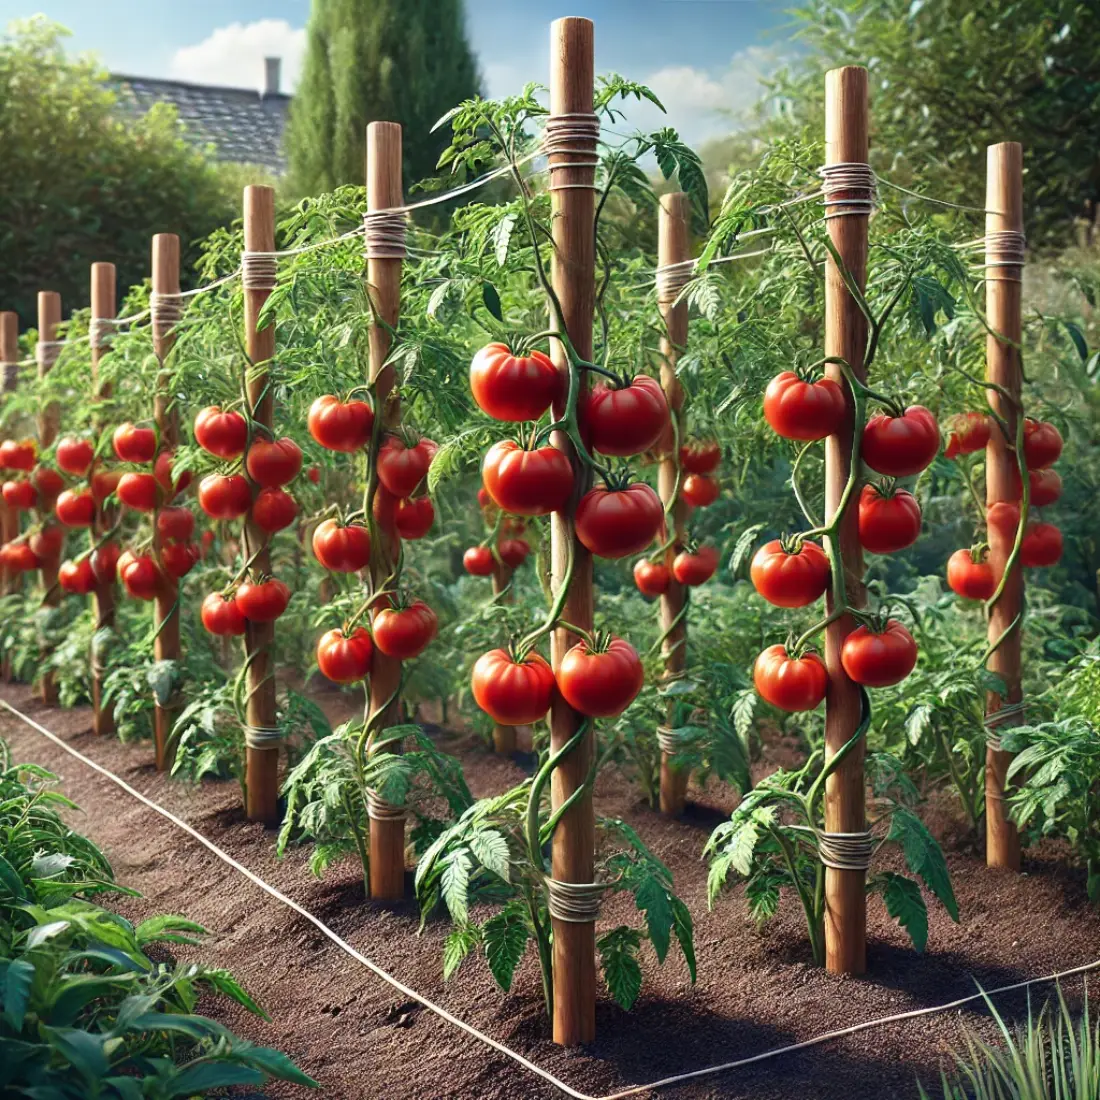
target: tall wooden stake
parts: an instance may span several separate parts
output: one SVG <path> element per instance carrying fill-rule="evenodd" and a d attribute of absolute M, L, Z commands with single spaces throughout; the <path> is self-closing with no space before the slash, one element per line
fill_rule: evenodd
<path fill-rule="evenodd" d="M 676 361 L 688 338 L 688 306 L 685 301 L 674 305 L 681 283 L 674 278 L 665 289 L 659 288 L 659 306 L 666 330 L 661 342 L 661 384 L 678 429 L 676 439 L 683 438 L 683 390 L 676 373 Z M 690 233 L 691 205 L 689 196 L 680 191 L 661 196 L 658 227 L 658 267 L 690 262 Z M 660 599 L 661 632 L 670 631 L 663 645 L 666 678 L 675 678 L 685 668 L 687 635 L 686 619 L 670 630 L 685 604 L 685 588 L 673 579 L 668 590 Z M 662 751 L 660 775 L 660 808 L 663 813 L 675 815 L 683 812 L 690 772 L 673 767 L 671 755 Z M 670 453 L 662 459 L 658 474 L 658 486 L 662 501 L 667 505 L 679 488 L 679 453 Z M 674 528 L 674 542 L 666 553 L 665 565 L 671 571 L 673 559 L 683 546 L 688 506 L 682 497 L 675 502 L 671 515 Z M 670 719 L 676 703 L 670 699 L 668 710 Z"/>
<path fill-rule="evenodd" d="M 55 292 L 41 291 L 37 298 L 39 340 L 50 345 L 58 339 L 57 327 L 61 320 L 61 296 Z M 59 555 L 41 562 L 41 573 L 44 592 L 43 605 L 50 607 L 59 607 L 61 594 L 58 583 Z M 52 402 L 40 411 L 38 419 L 39 448 L 44 449 L 54 442 L 58 434 L 60 422 L 60 408 L 56 402 Z M 57 691 L 52 671 L 43 671 L 40 682 L 40 691 L 43 704 L 57 704 Z M 40 380 L 46 377 L 56 357 L 56 348 L 50 348 L 47 354 L 38 358 L 38 376 Z"/>
<path fill-rule="evenodd" d="M 267 387 L 268 373 L 264 366 L 272 360 L 275 350 L 275 329 L 273 323 L 258 329 L 259 315 L 271 289 L 249 287 L 244 290 L 246 348 L 252 367 L 248 368 L 247 395 L 255 422 L 270 429 L 274 423 L 273 396 Z M 273 653 L 275 624 L 248 622 L 245 635 L 246 653 L 253 658 L 247 674 L 247 721 L 249 726 L 261 730 L 274 728 L 277 720 L 275 670 Z M 246 812 L 249 819 L 271 825 L 277 822 L 279 748 L 274 746 L 246 747 Z M 247 252 L 270 253 L 275 249 L 274 211 L 274 189 L 266 186 L 249 186 L 244 189 L 244 247 Z M 270 555 L 266 545 L 269 536 L 254 524 L 250 511 L 245 523 L 245 552 L 247 556 L 259 550 L 253 568 L 258 575 L 270 569 Z"/>
<path fill-rule="evenodd" d="M 90 293 L 92 319 L 114 319 L 117 315 L 116 269 L 114 263 L 92 263 Z M 104 672 L 96 641 L 94 639 L 91 660 L 94 732 L 99 735 L 110 735 L 115 729 L 113 707 L 103 704 Z M 98 583 L 92 595 L 92 602 L 96 633 L 103 629 L 113 630 L 115 624 L 116 602 L 116 582 Z M 110 385 L 99 385 L 99 364 L 106 350 L 93 339 L 91 351 L 93 393 L 102 398 L 110 397 Z M 97 509 L 92 535 L 97 539 L 110 527 L 114 519 L 113 510 L 100 505 Z"/>
<path fill-rule="evenodd" d="M 506 592 L 513 576 L 513 569 L 508 565 L 494 558 L 494 569 L 492 577 L 492 585 L 494 597 L 498 597 L 509 603 L 513 602 L 513 596 L 511 592 Z M 499 754 L 510 755 L 517 750 L 517 735 L 515 727 L 495 724 L 493 731 L 494 751 Z"/>
<path fill-rule="evenodd" d="M 865 871 L 826 868 L 826 967 L 833 973 L 862 974 L 866 967 Z M 826 164 L 868 162 L 868 72 L 862 67 L 848 66 L 826 73 Z M 851 616 L 844 616 L 826 630 L 825 651 L 829 680 L 826 702 L 826 754 L 829 758 L 853 737 L 861 721 L 860 689 L 846 676 L 839 657 L 845 637 L 855 628 Z M 845 286 L 841 271 L 831 257 L 827 260 L 825 292 L 825 354 L 846 359 L 859 379 L 865 377 L 863 362 L 867 333 L 866 321 L 858 305 Z M 826 832 L 861 832 L 866 829 L 864 778 L 864 746 L 861 741 L 826 780 L 825 821 Z M 849 390 L 837 365 L 829 363 L 827 371 L 849 394 L 849 415 L 840 431 L 826 440 L 826 519 L 830 521 L 838 506 L 851 468 L 852 407 Z M 868 243 L 868 214 L 851 213 L 828 220 L 830 238 L 848 272 L 861 288 L 865 287 Z M 858 535 L 858 509 L 849 507 L 831 550 L 839 550 L 845 566 L 848 604 L 856 607 L 864 603 L 862 550 Z"/>
<path fill-rule="evenodd" d="M 175 331 L 162 331 L 156 326 L 153 337 L 154 351 L 161 366 L 154 402 L 154 414 L 159 437 L 159 451 L 172 451 L 179 445 L 179 411 L 169 390 L 170 375 L 162 368 L 175 343 Z M 179 583 L 164 576 L 154 603 L 154 656 L 156 660 L 178 662 L 180 657 L 180 628 Z M 162 295 L 178 295 L 180 291 L 180 243 L 177 234 L 163 233 L 154 235 L 152 243 L 152 292 Z M 175 708 L 156 699 L 154 707 L 154 734 L 156 767 L 160 772 L 171 768 L 173 754 L 169 740 L 175 716 Z M 158 560 L 161 544 L 154 513 L 153 547 Z M 179 697 L 178 682 L 172 692 L 173 699 Z"/>
<path fill-rule="evenodd" d="M 399 314 L 402 262 L 399 258 L 368 258 L 367 275 L 369 291 L 377 316 L 391 328 L 376 324 L 370 331 L 370 379 L 375 387 L 377 410 L 386 431 L 396 429 L 400 421 L 400 395 L 394 390 L 395 372 L 393 365 L 386 365 L 392 342 L 391 329 L 396 328 Z M 402 130 L 399 123 L 373 122 L 367 126 L 366 145 L 367 208 L 370 212 L 402 207 Z M 370 896 L 376 900 L 395 900 L 404 897 L 404 818 L 396 817 L 370 820 Z M 370 714 L 383 712 L 376 728 L 380 730 L 397 724 L 400 719 L 400 699 L 401 663 L 374 649 L 370 681 Z M 389 576 L 395 560 L 395 547 L 381 525 L 377 525 L 377 544 L 372 549 L 371 573 L 376 590 Z"/>
<path fill-rule="evenodd" d="M 12 311 L 2 311 L 0 315 L 0 390 L 5 393 L 15 391 L 17 384 L 17 365 L 19 358 L 18 335 L 18 315 Z M 19 512 L 9 508 L 0 498 L 0 544 L 10 541 L 19 534 Z M 18 584 L 18 575 L 0 567 L 0 596 L 14 592 Z M 8 679 L 9 669 L 5 660 L 4 679 Z"/>
<path fill-rule="evenodd" d="M 578 355 L 591 360 L 595 293 L 594 200 L 594 168 L 577 164 L 577 153 L 552 153 L 551 164 L 569 165 L 553 171 L 552 210 L 552 282 L 563 311 L 566 330 Z M 595 1038 L 595 924 L 553 920 L 553 1039 L 569 1047 L 591 1041 Z M 566 435 L 555 432 L 553 445 L 571 456 L 576 476 L 576 492 L 568 510 L 551 514 L 551 580 L 555 593 L 565 581 L 570 556 L 575 564 L 563 619 L 587 631 L 593 628 L 592 557 L 575 536 L 573 518 L 575 506 L 590 481 L 587 469 L 579 462 Z M 556 20 L 551 27 L 550 115 L 592 114 L 594 86 L 594 26 L 588 19 L 571 17 Z M 594 875 L 595 818 L 590 790 L 565 813 L 553 834 L 551 875 L 560 882 L 591 883 Z M 585 783 L 593 759 L 594 738 L 591 728 L 579 745 L 562 760 L 550 779 L 552 807 L 557 808 Z M 550 714 L 551 752 L 557 752 L 573 737 L 582 719 L 556 694 Z M 567 650 L 580 639 L 566 629 L 553 632 L 551 651 L 553 669 L 557 670 Z M 568 370 L 564 349 L 554 340 L 551 352 L 560 371 Z M 584 149 L 588 139 L 569 142 L 576 149 Z M 564 410 L 555 405 L 556 418 Z"/>
<path fill-rule="evenodd" d="M 1022 268 L 989 267 L 986 271 L 987 312 L 990 329 L 1004 338 L 986 335 L 987 380 L 998 384 L 1018 399 L 1021 392 L 1022 373 L 1018 347 L 1022 332 L 1021 308 L 1022 296 Z M 1022 146 L 1016 142 L 1004 142 L 987 148 L 986 232 L 1023 232 Z M 1005 779 L 1012 754 L 988 746 L 985 789 L 987 864 L 991 867 L 1020 870 L 1020 844 L 1016 826 L 1007 815 L 1004 799 Z M 987 503 L 1018 499 L 1018 468 L 1015 454 L 996 427 L 987 446 L 986 477 Z M 1007 684 L 1006 697 L 990 692 L 987 697 L 987 714 L 1021 700 L 1021 630 L 1017 628 L 1007 635 L 991 656 L 987 667 Z M 988 635 L 991 644 L 1002 638 L 1022 610 L 1024 585 L 1021 567 L 1018 561 L 1008 578 L 1002 594 L 989 616 Z M 986 535 L 991 548 L 989 560 L 998 576 L 1004 571 L 1016 533 L 1003 534 L 991 525 Z M 1016 410 L 996 392 L 987 390 L 990 405 L 1016 432 Z M 1023 715 L 1011 720 L 1018 724 Z"/>

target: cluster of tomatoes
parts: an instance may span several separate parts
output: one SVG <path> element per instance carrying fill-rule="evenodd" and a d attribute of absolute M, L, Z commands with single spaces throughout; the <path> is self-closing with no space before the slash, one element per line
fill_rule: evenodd
<path fill-rule="evenodd" d="M 8 509 L 18 512 L 35 508 L 49 508 L 59 489 L 56 485 L 58 475 L 47 467 L 38 466 L 36 446 L 32 440 L 19 441 L 8 439 L 0 443 L 0 471 L 5 477 L 0 488 L 0 495 Z M 36 534 L 27 538 L 19 537 L 0 546 L 0 567 L 11 574 L 37 570 L 43 561 L 54 559 L 60 554 L 64 533 L 52 531 L 44 540 Z"/>
<path fill-rule="evenodd" d="M 1053 424 L 1028 418 L 1024 423 L 1023 448 L 1029 483 L 1029 507 L 1042 508 L 1055 503 L 1062 494 L 1062 478 L 1052 467 L 1061 454 L 1063 443 L 1062 435 Z M 947 566 L 947 584 L 958 596 L 975 600 L 988 600 L 994 595 L 1000 582 L 999 574 L 990 561 L 988 544 L 982 542 L 971 548 L 959 549 L 952 554 Z M 1052 566 L 1060 560 L 1063 548 L 1062 533 L 1056 525 L 1029 520 L 1024 530 L 1019 557 L 1022 566 L 1032 568 Z M 993 418 L 981 413 L 969 411 L 954 418 L 945 452 L 948 458 L 984 450 L 994 429 Z M 986 510 L 987 527 L 1010 542 L 1015 538 L 1021 521 L 1022 481 L 1017 466 L 1014 470 L 1012 499 L 993 502 Z"/>
<path fill-rule="evenodd" d="M 498 559 L 505 566 L 512 570 L 521 567 L 531 553 L 530 543 L 522 537 L 526 532 L 526 521 L 520 517 L 502 514 L 483 485 L 478 491 L 477 499 L 484 520 L 491 533 L 486 541 L 476 546 L 468 548 L 463 555 L 463 566 L 468 573 L 474 576 L 491 576 L 495 571 Z M 495 552 L 490 544 L 495 534 L 497 539 Z"/>

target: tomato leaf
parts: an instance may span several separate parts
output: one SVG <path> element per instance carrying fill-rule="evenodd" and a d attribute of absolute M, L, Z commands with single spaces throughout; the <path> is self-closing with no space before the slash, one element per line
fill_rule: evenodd
<path fill-rule="evenodd" d="M 493 284 L 487 281 L 483 281 L 482 286 L 482 295 L 484 303 L 489 312 L 499 321 L 503 322 L 503 317 L 501 301 L 498 292 Z"/>
<path fill-rule="evenodd" d="M 637 957 L 642 935 L 636 930 L 623 925 L 600 937 L 597 943 L 601 959 L 601 967 L 606 985 L 613 999 L 625 1010 L 632 1008 L 640 992 L 642 983 L 642 971 Z"/>
<path fill-rule="evenodd" d="M 482 934 L 485 953 L 490 970 L 501 989 L 507 993 L 510 989 L 515 971 L 526 949 L 530 933 L 522 902 L 514 898 L 505 908 L 488 920 L 483 927 Z"/>
<path fill-rule="evenodd" d="M 441 880 L 441 890 L 444 901 L 453 920 L 458 924 L 466 923 L 468 915 L 468 900 L 469 872 L 472 864 L 467 849 L 460 849 L 449 855 Z"/>
<path fill-rule="evenodd" d="M 646 877 L 635 891 L 635 903 L 638 910 L 644 913 L 648 933 L 659 962 L 663 963 L 670 945 L 671 933 L 675 919 L 669 892 L 659 880 L 654 877 Z"/>
<path fill-rule="evenodd" d="M 888 913 L 910 936 L 917 953 L 923 953 L 927 944 L 928 932 L 928 918 L 927 909 L 919 885 L 910 878 L 891 872 L 885 872 L 880 878 L 881 882 L 872 884 L 881 889 Z"/>
<path fill-rule="evenodd" d="M 941 902 L 955 921 L 959 919 L 957 905 L 943 853 L 938 843 L 915 813 L 904 807 L 898 807 L 893 814 L 888 840 L 900 843 L 908 868 L 920 877 L 928 888 Z"/>
<path fill-rule="evenodd" d="M 480 934 L 476 925 L 464 923 L 455 927 L 446 937 L 443 946 L 443 978 L 446 983 L 457 971 L 463 961 L 478 944 L 480 940 Z"/>

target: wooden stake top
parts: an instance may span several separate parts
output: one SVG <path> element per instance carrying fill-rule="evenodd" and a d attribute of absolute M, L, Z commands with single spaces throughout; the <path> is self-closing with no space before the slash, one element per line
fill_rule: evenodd
<path fill-rule="evenodd" d="M 2 311 L 0 315 L 0 363 L 15 363 L 19 360 L 18 339 L 18 315 L 13 311 Z"/>
<path fill-rule="evenodd" d="M 369 210 L 385 210 L 403 206 L 402 180 L 402 128 L 399 123 L 382 121 L 368 123 L 366 134 L 366 174 L 367 204 Z"/>
<path fill-rule="evenodd" d="M 162 294 L 174 294 L 179 293 L 180 238 L 174 233 L 160 233 L 154 235 L 152 239 L 151 265 L 153 290 Z"/>
<path fill-rule="evenodd" d="M 825 121 L 826 164 L 867 162 L 869 149 L 869 109 L 868 72 L 863 66 L 846 66 L 826 72 Z"/>
<path fill-rule="evenodd" d="M 272 250 L 274 245 L 274 189 L 265 185 L 249 185 L 244 188 L 243 197 L 243 215 L 244 243 L 245 251 L 263 252 Z"/>
<path fill-rule="evenodd" d="M 550 114 L 591 113 L 594 83 L 594 25 L 591 20 L 581 17 L 566 17 L 554 21 L 551 26 L 550 61 Z"/>
<path fill-rule="evenodd" d="M 986 232 L 1023 231 L 1023 146 L 1017 142 L 1003 142 L 987 147 Z"/>
<path fill-rule="evenodd" d="M 113 263 L 98 262 L 91 264 L 90 298 L 91 302 L 91 315 L 96 318 L 113 318 L 117 312 L 116 277 L 116 268 Z"/>

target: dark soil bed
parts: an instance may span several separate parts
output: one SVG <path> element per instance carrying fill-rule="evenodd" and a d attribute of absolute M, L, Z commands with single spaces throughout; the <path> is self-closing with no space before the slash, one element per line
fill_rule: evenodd
<path fill-rule="evenodd" d="M 595 1044 L 580 1051 L 564 1052 L 549 1040 L 534 960 L 525 961 L 508 996 L 496 989 L 482 960 L 469 960 L 448 986 L 441 981 L 441 944 L 448 926 L 433 920 L 419 937 L 414 903 L 390 910 L 364 901 L 358 867 L 344 863 L 319 881 L 309 873 L 304 849 L 281 861 L 273 853 L 274 835 L 244 821 L 235 783 L 188 788 L 155 773 L 149 747 L 95 738 L 88 711 L 43 708 L 24 686 L 7 686 L 0 695 L 201 832 L 245 865 L 308 909 L 395 977 L 584 1092 L 599 1096 L 627 1086 L 751 1055 L 865 1020 L 941 1003 L 973 992 L 1088 963 L 1100 955 L 1100 913 L 1087 902 L 1079 873 L 1066 869 L 1060 849 L 1045 846 L 1026 854 L 1024 875 L 988 871 L 944 810 L 932 817 L 949 848 L 948 858 L 962 913 L 960 925 L 933 907 L 928 952 L 918 957 L 875 899 L 868 906 L 869 974 L 861 979 L 838 979 L 810 966 L 800 910 L 790 903 L 762 933 L 755 929 L 738 890 L 708 913 L 702 843 L 733 805 L 729 791 L 696 789 L 684 820 L 665 820 L 642 804 L 637 788 L 613 770 L 601 775 L 596 792 L 598 812 L 627 819 L 670 866 L 695 919 L 700 981 L 692 988 L 681 959 L 648 970 L 642 998 L 629 1015 L 601 996 Z M 136 919 L 155 912 L 178 912 L 203 924 L 211 934 L 200 950 L 180 952 L 231 969 L 274 1018 L 269 1024 L 213 1001 L 204 1008 L 256 1043 L 280 1047 L 322 1084 L 322 1095 L 347 1100 L 534 1100 L 561 1095 L 555 1088 L 403 997 L 184 833 L 1 709 L 0 731 L 19 761 L 36 761 L 61 775 L 60 788 L 84 809 L 73 824 L 105 849 L 121 882 L 142 892 L 141 899 L 118 899 L 117 909 Z M 677 1100 L 750 1097 L 754 1100 L 916 1098 L 918 1077 L 932 1086 L 968 1027 L 990 1034 L 991 1022 L 978 1004 L 884 1027 L 662 1092 Z M 523 770 L 458 734 L 443 743 L 459 754 L 475 796 L 498 792 L 522 779 Z M 1025 993 L 998 998 L 1002 1012 L 1026 1013 Z M 273 1098 L 312 1095 L 297 1087 L 273 1086 Z"/>

